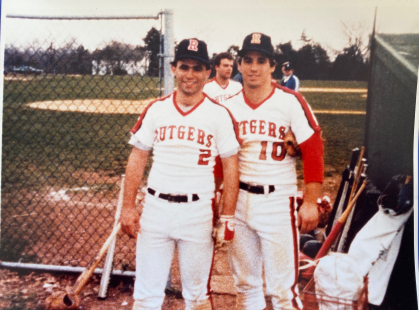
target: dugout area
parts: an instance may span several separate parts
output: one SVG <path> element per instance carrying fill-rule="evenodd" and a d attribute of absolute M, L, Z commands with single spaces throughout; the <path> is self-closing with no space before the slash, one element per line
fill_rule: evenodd
<path fill-rule="evenodd" d="M 366 121 L 364 142 L 368 164 L 367 176 L 371 183 L 369 189 L 361 198 L 356 208 L 348 237 L 352 240 L 356 234 L 378 209 L 376 199 L 395 175 L 414 175 L 414 136 L 419 57 L 419 34 L 377 34 L 370 40 L 371 54 L 371 73 L 369 81 L 366 113 Z M 415 255 L 414 236 L 415 232 L 413 216 L 418 215 L 414 212 L 406 222 L 398 257 L 395 263 L 384 301 L 380 307 L 374 307 L 370 309 L 417 309 L 417 296 L 415 270 Z M 416 205 L 413 210 L 418 210 Z"/>
<path fill-rule="evenodd" d="M 372 54 L 372 63 L 370 83 L 368 89 L 367 110 L 365 134 L 365 141 L 368 163 L 368 177 L 381 191 L 395 174 L 406 174 L 413 175 L 413 157 L 415 112 L 419 57 L 419 35 L 415 34 L 394 35 L 388 34 L 378 34 L 371 40 Z"/>

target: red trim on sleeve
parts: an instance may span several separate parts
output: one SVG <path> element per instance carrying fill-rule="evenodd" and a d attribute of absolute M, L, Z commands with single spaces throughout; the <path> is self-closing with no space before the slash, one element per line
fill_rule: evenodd
<path fill-rule="evenodd" d="M 314 182 L 318 182 L 322 183 L 323 181 L 324 166 L 323 159 L 323 144 L 320 132 L 315 132 L 310 138 L 300 144 L 299 146 L 302 154 L 304 179 L 305 183 Z"/>
<path fill-rule="evenodd" d="M 303 96 L 299 93 L 282 86 L 281 86 L 276 83 L 272 83 L 275 87 L 287 93 L 294 95 L 299 102 L 304 112 L 310 127 L 315 131 L 318 132 L 321 130 L 317 122 L 311 109 L 306 101 Z"/>
<path fill-rule="evenodd" d="M 162 101 L 166 99 L 172 95 L 173 94 L 170 94 L 166 96 L 155 100 L 148 104 L 147 106 L 140 115 L 136 123 L 132 128 L 130 131 L 133 135 L 134 134 L 141 128 L 142 122 L 148 110 L 152 105 L 158 101 Z"/>

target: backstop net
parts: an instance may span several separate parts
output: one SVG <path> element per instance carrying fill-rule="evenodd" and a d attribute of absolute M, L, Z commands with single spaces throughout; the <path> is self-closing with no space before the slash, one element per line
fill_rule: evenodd
<path fill-rule="evenodd" d="M 144 108 L 149 102 L 163 94 L 164 59 L 163 55 L 164 11 L 153 16 L 111 17 L 76 17 L 68 18 L 50 17 L 8 16 L 3 26 L 2 39 L 5 43 L 3 89 L 3 117 L 1 194 L 1 246 L 0 261 L 5 262 L 15 262 L 48 266 L 85 267 L 96 254 L 111 231 L 113 226 L 121 180 L 131 148 L 128 144 L 130 130 Z M 135 242 L 120 233 L 116 246 L 114 265 L 116 270 L 135 270 Z"/>

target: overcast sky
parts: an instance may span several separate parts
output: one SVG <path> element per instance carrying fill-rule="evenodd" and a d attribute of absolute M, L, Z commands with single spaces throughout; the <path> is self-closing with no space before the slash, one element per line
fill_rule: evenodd
<path fill-rule="evenodd" d="M 241 46 L 244 37 L 251 32 L 261 32 L 271 35 L 274 45 L 291 41 L 295 49 L 301 46 L 300 38 L 303 30 L 307 36 L 330 50 L 341 50 L 349 41 L 345 35 L 343 23 L 350 27 L 362 25 L 366 36 L 372 30 L 375 6 L 378 6 L 377 28 L 380 33 L 419 33 L 419 0 L 383 0 L 379 1 L 357 0 L 340 1 L 336 0 L 217 0 L 111 0 L 2 0 L 2 41 L 6 43 L 24 44 L 24 42 L 43 41 L 54 42 L 59 45 L 60 40 L 67 41 L 74 37 L 79 44 L 83 44 L 86 48 L 93 49 L 101 42 L 107 42 L 112 39 L 134 44 L 143 44 L 142 39 L 153 25 L 160 30 L 160 23 L 156 21 L 131 21 L 127 22 L 115 21 L 88 22 L 84 21 L 39 21 L 4 18 L 6 14 L 46 16 L 111 16 L 156 15 L 163 9 L 172 9 L 174 14 L 174 34 L 177 41 L 186 38 L 196 37 L 207 42 L 210 54 L 224 51 L 232 44 Z"/>

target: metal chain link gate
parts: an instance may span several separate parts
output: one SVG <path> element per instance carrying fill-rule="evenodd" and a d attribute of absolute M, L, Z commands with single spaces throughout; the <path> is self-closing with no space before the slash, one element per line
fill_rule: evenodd
<path fill-rule="evenodd" d="M 21 37 L 6 45 L 4 57 L 4 79 L 2 157 L 1 265 L 58 270 L 78 271 L 87 266 L 112 230 L 120 185 L 120 176 L 124 173 L 127 160 L 131 148 L 128 144 L 129 131 L 146 105 L 160 95 L 165 84 L 164 95 L 173 90 L 173 79 L 170 75 L 169 61 L 174 47 L 171 11 L 165 11 L 154 16 L 120 17 L 35 17 L 7 16 L 21 22 L 35 21 L 28 31 L 39 32 L 36 21 L 49 22 L 49 32 L 44 40 L 38 38 L 30 44 L 21 43 Z M 133 31 L 133 25 L 141 19 L 153 19 L 160 23 L 160 31 L 153 26 L 144 38 L 138 37 L 137 43 L 128 43 L 114 39 L 91 49 L 71 38 L 59 36 L 61 27 L 75 27 L 75 23 L 82 23 L 92 39 L 100 33 L 105 21 L 112 21 L 116 26 L 115 32 Z M 114 264 L 115 271 L 135 270 L 135 243 L 126 236 L 121 235 L 116 245 Z M 162 37 L 162 22 L 165 18 L 165 31 Z"/>

